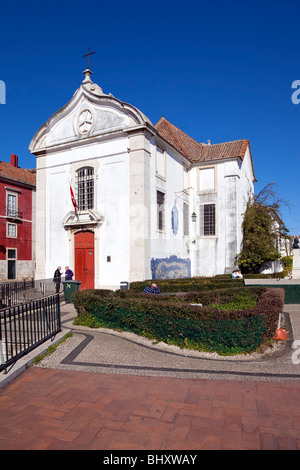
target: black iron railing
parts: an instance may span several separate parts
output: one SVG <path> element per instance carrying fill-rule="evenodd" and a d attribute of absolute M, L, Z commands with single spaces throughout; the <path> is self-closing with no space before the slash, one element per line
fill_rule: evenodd
<path fill-rule="evenodd" d="M 31 279 L 33 280 L 15 281 L 0 283 L 0 309 L 5 307 L 9 307 L 23 303 L 25 303 L 35 299 L 45 297 L 51 295 L 55 293 L 55 286 L 52 279 L 45 279 L 37 280 Z"/>
<path fill-rule="evenodd" d="M 14 363 L 23 356 L 44 342 L 56 335 L 61 329 L 60 303 L 59 294 L 42 298 L 26 303 L 8 308 L 0 309 L 0 370 L 6 370 L 8 366 Z"/>
<path fill-rule="evenodd" d="M 22 212 L 11 207 L 7 206 L 6 209 L 6 217 L 16 219 L 22 219 Z"/>
<path fill-rule="evenodd" d="M 34 281 L 33 279 L 29 281 L 24 280 L 24 281 L 9 282 L 0 284 L 0 296 L 1 294 L 0 303 L 0 308 L 7 307 L 14 305 L 19 304 L 26 301 L 26 294 L 30 289 L 34 288 Z"/>

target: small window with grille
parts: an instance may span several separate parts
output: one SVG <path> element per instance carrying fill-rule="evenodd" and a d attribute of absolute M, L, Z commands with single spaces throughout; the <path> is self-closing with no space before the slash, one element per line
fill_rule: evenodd
<path fill-rule="evenodd" d="M 200 235 L 205 236 L 214 236 L 216 233 L 216 227 L 215 208 L 215 204 L 206 204 L 201 206 L 200 207 Z"/>
<path fill-rule="evenodd" d="M 94 169 L 91 167 L 84 167 L 77 170 L 76 175 L 76 190 L 78 209 L 80 211 L 91 209 L 94 207 Z"/>
<path fill-rule="evenodd" d="M 157 228 L 159 231 L 163 231 L 165 228 L 165 194 L 159 191 L 157 191 Z"/>

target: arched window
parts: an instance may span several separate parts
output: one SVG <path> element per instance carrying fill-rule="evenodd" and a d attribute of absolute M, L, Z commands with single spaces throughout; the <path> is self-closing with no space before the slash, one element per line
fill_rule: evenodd
<path fill-rule="evenodd" d="M 82 210 L 93 209 L 94 205 L 94 169 L 91 167 L 84 167 L 77 170 L 76 175 L 76 186 L 77 202 L 79 211 Z"/>

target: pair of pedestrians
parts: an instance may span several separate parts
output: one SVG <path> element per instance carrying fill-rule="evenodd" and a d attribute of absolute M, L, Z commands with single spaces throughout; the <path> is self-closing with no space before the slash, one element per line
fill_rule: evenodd
<path fill-rule="evenodd" d="M 58 266 L 54 273 L 53 280 L 55 287 L 56 293 L 59 293 L 60 289 L 61 279 L 62 274 L 61 270 L 61 266 Z M 74 274 L 71 269 L 67 266 L 65 266 L 65 280 L 72 280 Z"/>

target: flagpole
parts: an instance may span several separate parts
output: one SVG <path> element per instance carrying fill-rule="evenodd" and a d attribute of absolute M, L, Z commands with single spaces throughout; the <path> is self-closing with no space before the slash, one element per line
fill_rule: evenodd
<path fill-rule="evenodd" d="M 75 216 L 76 214 L 77 221 L 79 221 L 79 216 L 77 206 L 77 204 L 73 191 L 70 179 L 69 180 L 70 192 L 71 196 L 71 200 L 75 211 Z"/>

